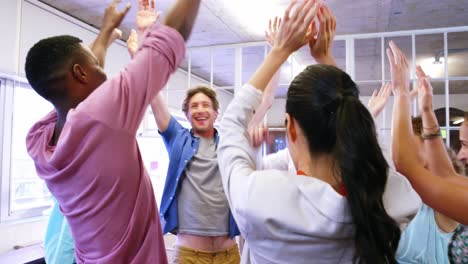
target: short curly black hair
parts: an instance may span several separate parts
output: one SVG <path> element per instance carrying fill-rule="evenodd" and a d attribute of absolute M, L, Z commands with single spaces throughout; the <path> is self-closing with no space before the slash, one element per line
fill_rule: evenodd
<path fill-rule="evenodd" d="M 81 46 L 82 40 L 73 36 L 63 35 L 64 36 L 59 36 L 43 39 L 36 43 L 29 51 L 26 58 L 25 67 L 26 76 L 33 89 L 40 95 L 46 99 L 49 99 L 56 96 L 57 91 L 55 91 L 48 85 L 53 81 L 63 77 L 63 70 L 65 70 L 69 67 L 74 55 L 81 50 Z"/>

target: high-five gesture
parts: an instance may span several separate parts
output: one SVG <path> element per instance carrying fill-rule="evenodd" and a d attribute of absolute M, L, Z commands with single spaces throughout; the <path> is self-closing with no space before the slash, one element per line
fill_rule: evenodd
<path fill-rule="evenodd" d="M 377 118 L 385 106 L 392 91 L 391 83 L 386 83 L 384 84 L 383 84 L 379 91 L 375 90 L 374 91 L 368 103 L 368 106 L 369 110 L 374 118 Z"/>
<path fill-rule="evenodd" d="M 117 7 L 121 0 L 113 0 L 110 5 L 106 8 L 104 16 L 103 25 L 102 27 L 106 29 L 112 30 L 119 27 L 125 16 L 128 12 L 131 6 L 128 2 L 123 11 L 118 11 Z"/>
<path fill-rule="evenodd" d="M 312 37 L 312 34 L 307 34 L 309 28 L 319 9 L 321 2 L 316 0 L 306 0 L 297 6 L 297 0 L 293 0 L 286 10 L 283 17 L 277 33 L 275 36 L 273 48 L 278 48 L 291 53 L 297 50 L 309 42 Z M 296 8 L 294 12 L 291 11 L 295 6 Z"/>
<path fill-rule="evenodd" d="M 311 23 L 309 31 L 312 36 L 309 42 L 310 53 L 318 63 L 332 65 L 336 66 L 335 60 L 332 55 L 332 46 L 336 30 L 336 18 L 327 5 L 322 5 L 317 15 L 319 23 L 319 30 L 317 30 L 317 26 L 315 21 Z"/>
<path fill-rule="evenodd" d="M 275 32 L 274 36 L 272 49 L 265 60 L 250 80 L 249 83 L 263 92 L 274 75 L 291 54 L 309 42 L 313 35 L 308 30 L 322 3 L 321 0 L 306 0 L 297 5 L 297 1 L 293 1 L 286 10 L 282 19 L 276 23 L 276 29 L 274 26 L 275 22 L 271 27 L 271 33 Z M 273 36 L 267 32 L 267 37 Z M 291 11 L 295 8 L 294 12 Z"/>
<path fill-rule="evenodd" d="M 151 26 L 157 22 L 160 16 L 160 12 L 155 13 L 155 4 L 154 0 L 138 0 L 138 11 L 136 16 L 136 20 L 137 28 L 140 33 L 144 32 L 147 28 Z"/>
<path fill-rule="evenodd" d="M 408 62 L 406 56 L 392 40 L 389 44 L 391 49 L 387 49 L 386 53 L 390 63 L 390 67 L 392 82 L 393 91 L 394 95 L 407 94 L 409 95 L 409 86 L 410 82 L 409 67 Z"/>

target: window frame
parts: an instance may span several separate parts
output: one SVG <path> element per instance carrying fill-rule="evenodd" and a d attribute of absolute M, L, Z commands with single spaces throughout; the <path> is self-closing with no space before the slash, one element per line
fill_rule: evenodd
<path fill-rule="evenodd" d="M 28 82 L 23 78 L 4 74 L 0 74 L 0 103 L 3 107 L 0 107 L 0 116 L 3 120 L 3 126 L 0 132 L 0 141 L 1 151 L 0 155 L 1 159 L 0 196 L 0 222 L 27 221 L 46 217 L 43 212 L 52 206 L 40 206 L 28 209 L 11 212 L 11 185 L 12 153 L 13 127 L 15 86 L 16 88 L 20 84 L 29 86 Z M 26 88 L 21 87 L 23 89 L 33 89 L 29 87 Z"/>

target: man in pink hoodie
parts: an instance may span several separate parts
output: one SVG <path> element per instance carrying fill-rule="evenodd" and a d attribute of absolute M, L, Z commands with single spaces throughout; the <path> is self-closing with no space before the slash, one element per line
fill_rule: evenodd
<path fill-rule="evenodd" d="M 116 77 L 108 80 L 95 55 L 77 37 L 61 36 L 44 39 L 35 44 L 27 54 L 25 69 L 29 83 L 38 94 L 53 104 L 55 109 L 32 127 L 27 137 L 28 152 L 34 161 L 39 177 L 45 180 L 48 187 L 60 205 L 60 209 L 67 219 L 75 242 L 75 254 L 77 263 L 167 263 L 167 259 L 154 195 L 150 180 L 143 164 L 135 136 L 138 127 L 151 100 L 160 91 L 183 58 L 185 49 L 185 41 L 189 36 L 200 4 L 200 0 L 177 0 L 172 9 L 168 11 L 163 25 L 153 25 L 145 33 L 141 47 L 127 67 Z M 114 0 L 106 10 L 102 28 L 97 40 L 108 39 L 113 30 L 118 27 L 128 10 L 128 5 L 121 13 L 117 9 L 118 0 Z M 149 1 L 141 1 L 147 5 Z"/>

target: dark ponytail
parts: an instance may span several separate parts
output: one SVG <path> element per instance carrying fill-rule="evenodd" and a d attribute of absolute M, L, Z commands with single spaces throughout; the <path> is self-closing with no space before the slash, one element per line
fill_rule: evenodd
<path fill-rule="evenodd" d="M 354 263 L 396 263 L 395 255 L 400 237 L 400 230 L 397 224 L 387 213 L 384 208 L 382 198 L 387 180 L 388 166 L 378 143 L 373 119 L 366 107 L 359 100 L 359 93 L 356 85 L 346 73 L 335 67 L 324 65 L 315 65 L 308 67 L 294 79 L 289 89 L 286 106 L 286 110 L 299 124 L 306 134 L 309 144 L 309 149 L 313 155 L 330 154 L 335 158 L 337 175 L 344 185 L 355 229 L 354 241 L 355 245 Z"/>

